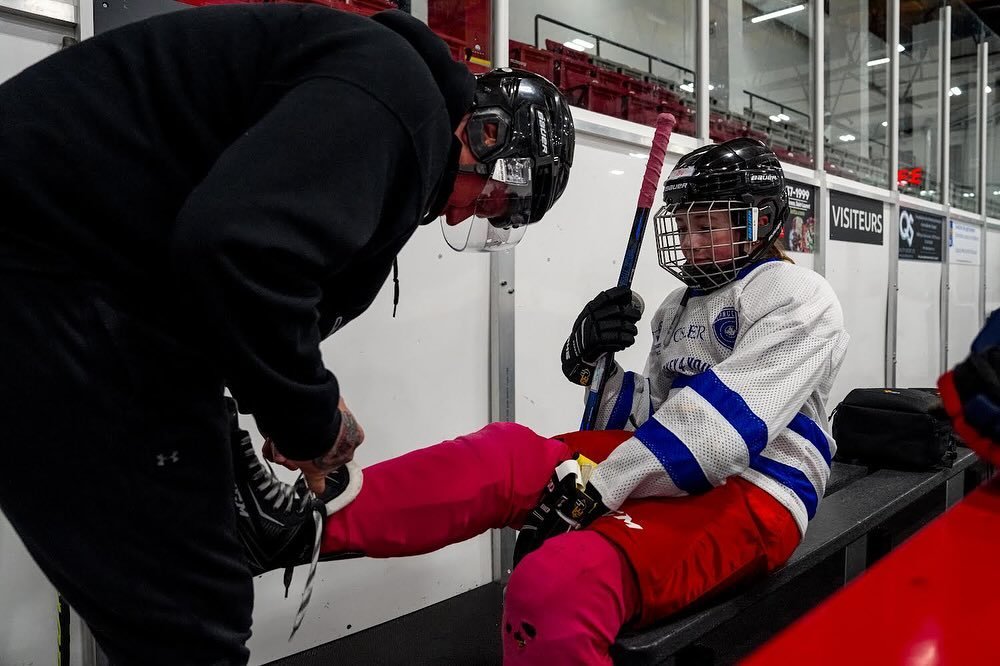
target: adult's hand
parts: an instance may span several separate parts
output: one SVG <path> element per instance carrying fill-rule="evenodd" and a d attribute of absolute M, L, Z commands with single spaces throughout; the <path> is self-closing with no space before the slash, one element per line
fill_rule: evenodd
<path fill-rule="evenodd" d="M 325 478 L 327 474 L 352 460 L 356 449 L 364 440 L 364 432 L 341 397 L 339 405 L 341 416 L 341 426 L 337 437 L 331 448 L 321 456 L 308 461 L 291 460 L 281 454 L 274 442 L 270 438 L 266 439 L 263 451 L 264 457 L 289 469 L 301 471 L 310 490 L 319 496 L 325 491 Z"/>

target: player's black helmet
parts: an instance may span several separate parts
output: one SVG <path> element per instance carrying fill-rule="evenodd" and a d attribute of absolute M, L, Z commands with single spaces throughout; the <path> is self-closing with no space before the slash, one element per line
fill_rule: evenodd
<path fill-rule="evenodd" d="M 477 210 L 469 225 L 463 224 L 451 229 L 444 227 L 446 237 L 455 249 L 503 249 L 516 243 L 523 235 L 526 226 L 539 221 L 560 197 L 567 185 L 575 147 L 575 129 L 568 104 L 554 84 L 538 74 L 510 68 L 501 68 L 477 77 L 474 99 L 466 129 L 468 145 L 479 164 L 461 169 L 475 172 L 489 179 L 477 203 Z M 488 226 L 479 225 L 478 233 L 473 227 L 476 217 L 486 221 Z"/>
<path fill-rule="evenodd" d="M 664 205 L 654 218 L 659 264 L 690 286 L 706 289 L 718 288 L 736 279 L 741 269 L 761 258 L 779 237 L 789 211 L 783 171 L 775 154 L 761 141 L 750 138 L 737 138 L 723 143 L 704 146 L 682 157 L 672 170 L 663 187 Z"/>

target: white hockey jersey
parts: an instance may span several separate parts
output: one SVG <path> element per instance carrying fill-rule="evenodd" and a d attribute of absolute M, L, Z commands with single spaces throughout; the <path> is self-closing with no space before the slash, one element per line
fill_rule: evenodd
<path fill-rule="evenodd" d="M 597 428 L 634 430 L 634 434 L 597 467 L 591 480 L 609 508 L 618 509 L 627 497 L 680 496 L 705 492 L 737 475 L 765 490 L 790 510 L 803 534 L 825 491 L 835 444 L 829 431 L 825 403 L 848 346 L 841 307 L 830 285 L 815 272 L 782 261 L 769 260 L 744 269 L 733 283 L 706 295 L 691 289 L 684 307 L 685 288 L 670 293 L 652 318 L 653 343 L 643 376 L 617 367 L 602 396 Z"/>

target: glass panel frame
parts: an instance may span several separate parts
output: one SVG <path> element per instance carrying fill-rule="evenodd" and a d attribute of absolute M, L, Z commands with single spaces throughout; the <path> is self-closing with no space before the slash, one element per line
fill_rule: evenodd
<path fill-rule="evenodd" d="M 712 85 L 708 139 L 716 143 L 737 136 L 752 136 L 767 143 L 783 162 L 811 169 L 815 167 L 812 119 L 815 89 L 812 67 L 812 51 L 814 47 L 811 1 L 787 0 L 766 0 L 754 8 L 740 0 L 709 0 L 709 67 Z M 797 7 L 802 8 L 782 15 L 772 14 Z"/>
<path fill-rule="evenodd" d="M 696 94 L 693 76 L 696 64 L 697 16 L 696 3 L 667 3 L 660 0 L 633 0 L 627 3 L 565 3 L 558 0 L 510 0 L 510 65 L 536 71 L 554 82 L 568 98 L 571 105 L 653 127 L 658 113 L 670 111 L 677 119 L 676 133 L 695 137 Z"/>
<path fill-rule="evenodd" d="M 900 17 L 900 42 L 905 50 L 900 54 L 899 81 L 899 114 L 897 182 L 900 193 L 911 195 L 930 202 L 939 202 L 943 200 L 941 151 L 942 123 L 941 105 L 942 93 L 941 60 L 943 53 L 941 37 L 943 19 L 939 0 L 915 0 Z"/>
<path fill-rule="evenodd" d="M 889 188 L 890 143 L 888 133 L 889 107 L 892 92 L 889 88 L 888 0 L 827 0 L 828 11 L 824 23 L 824 119 L 825 169 L 828 173 L 882 188 Z"/>
<path fill-rule="evenodd" d="M 950 107 L 948 138 L 950 203 L 952 207 L 978 214 L 982 194 L 979 190 L 979 137 L 977 125 L 979 121 L 979 98 L 978 94 L 979 68 L 978 45 L 985 37 L 985 27 L 976 15 L 962 3 L 952 3 L 951 32 L 950 75 L 948 95 L 948 103 Z"/>

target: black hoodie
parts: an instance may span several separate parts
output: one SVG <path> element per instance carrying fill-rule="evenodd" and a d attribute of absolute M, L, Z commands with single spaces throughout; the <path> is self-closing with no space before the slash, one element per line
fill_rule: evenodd
<path fill-rule="evenodd" d="M 215 6 L 172 13 L 105 33 L 47 58 L 0 86 L 0 270 L 66 271 L 102 281 L 131 296 L 131 305 L 217 361 L 235 397 L 290 459 L 311 459 L 330 448 L 340 427 L 337 380 L 322 364 L 319 341 L 367 309 L 385 280 L 394 258 L 438 196 L 450 192 L 456 155 L 452 134 L 472 101 L 475 80 L 463 65 L 452 60 L 445 44 L 420 22 L 400 12 L 386 12 L 367 19 L 321 7 L 301 5 Z"/>

